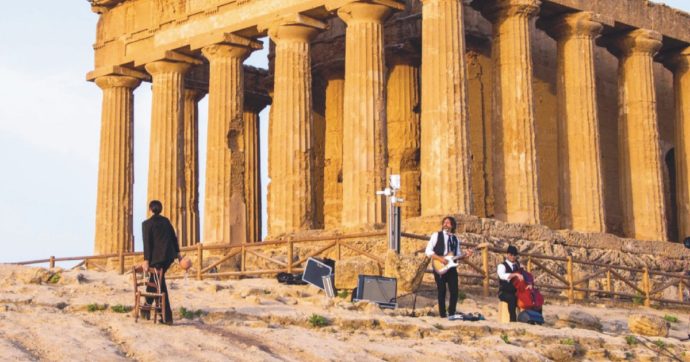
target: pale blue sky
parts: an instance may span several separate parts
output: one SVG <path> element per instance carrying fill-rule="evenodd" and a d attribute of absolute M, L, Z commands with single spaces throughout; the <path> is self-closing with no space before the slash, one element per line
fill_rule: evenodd
<path fill-rule="evenodd" d="M 60 256 L 91 255 L 93 250 L 100 116 L 101 92 L 94 84 L 85 81 L 85 75 L 93 66 L 93 45 L 97 15 L 92 13 L 86 0 L 35 0 L 7 2 L 0 13 L 0 163 L 0 238 L 4 251 L 0 256 L 0 262 L 6 262 Z M 145 214 L 148 147 L 150 115 L 150 85 L 142 84 L 135 93 L 135 211 L 134 220 L 137 250 L 141 250 L 139 226 Z M 206 97 L 200 104 L 200 131 L 201 135 L 200 162 L 202 176 L 205 157 L 205 126 L 207 103 Z M 666 4 L 690 12 L 690 0 L 666 0 Z M 255 53 L 249 61 L 256 65 L 265 64 L 265 53 Z M 263 113 L 262 123 L 267 119 Z"/>

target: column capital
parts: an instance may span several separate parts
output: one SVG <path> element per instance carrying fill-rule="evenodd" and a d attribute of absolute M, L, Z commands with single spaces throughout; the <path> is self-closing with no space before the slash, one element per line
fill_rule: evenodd
<path fill-rule="evenodd" d="M 516 16 L 532 17 L 537 14 L 540 8 L 541 2 L 540 0 L 499 0 L 477 1 L 475 0 L 471 5 L 481 12 L 483 16 L 493 22 L 502 20 L 509 17 Z"/>
<path fill-rule="evenodd" d="M 682 73 L 686 72 L 690 70 L 690 46 L 669 54 L 665 54 L 664 59 L 664 64 L 666 68 L 674 72 L 678 72 Z"/>
<path fill-rule="evenodd" d="M 662 35 L 658 32 L 646 29 L 637 29 L 609 39 L 603 40 L 607 48 L 611 53 L 620 58 L 629 56 L 633 54 L 645 54 L 650 56 L 654 56 L 658 52 L 662 45 Z"/>
<path fill-rule="evenodd" d="M 95 83 L 99 86 L 98 87 L 105 90 L 106 89 L 118 87 L 133 89 L 137 88 L 140 84 L 142 80 L 129 76 L 111 75 L 102 76 L 95 79 Z"/>
<path fill-rule="evenodd" d="M 190 68 L 191 64 L 182 62 L 176 62 L 164 60 L 158 60 L 146 64 L 145 68 L 148 73 L 154 76 L 158 74 L 167 73 L 184 73 Z"/>
<path fill-rule="evenodd" d="M 183 95 L 186 100 L 197 102 L 201 100 L 207 93 L 207 91 L 201 89 L 195 88 L 185 88 L 184 91 L 184 95 Z"/>
<path fill-rule="evenodd" d="M 537 21 L 538 26 L 545 31 L 548 35 L 556 40 L 566 40 L 574 37 L 583 38 L 596 38 L 601 32 L 604 25 L 610 23 L 599 14 L 586 11 L 581 12 L 571 13 Z"/>
<path fill-rule="evenodd" d="M 267 30 L 270 38 L 277 43 L 285 41 L 309 42 L 319 31 L 327 29 L 327 24 L 313 18 L 300 14 L 293 14 L 291 15 L 283 16 L 274 21 L 258 25 L 259 29 L 263 30 Z"/>
<path fill-rule="evenodd" d="M 246 59 L 250 54 L 252 49 L 248 47 L 234 44 L 221 43 L 219 44 L 215 44 L 204 47 L 201 50 L 203 56 L 212 62 L 222 59 L 229 58 L 238 58 L 242 60 Z"/>
<path fill-rule="evenodd" d="M 368 1 L 346 0 L 330 0 L 326 2 L 326 9 L 330 11 L 337 11 L 337 15 L 348 25 L 353 22 L 366 22 L 381 23 L 391 14 L 392 10 L 397 10 L 401 11 L 405 9 L 405 5 L 397 1 L 389 0 L 372 0 Z"/>

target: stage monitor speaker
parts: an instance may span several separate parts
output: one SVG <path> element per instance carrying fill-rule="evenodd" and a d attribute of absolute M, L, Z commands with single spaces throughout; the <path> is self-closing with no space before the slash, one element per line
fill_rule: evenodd
<path fill-rule="evenodd" d="M 319 288 L 320 289 L 324 290 L 323 277 L 326 276 L 331 276 L 333 271 L 331 267 L 324 263 L 318 260 L 313 258 L 309 258 L 306 263 L 306 265 L 303 273 L 302 280 Z"/>
<path fill-rule="evenodd" d="M 393 278 L 367 275 L 359 275 L 358 285 L 356 295 L 353 299 L 354 301 L 365 300 L 373 302 L 384 308 L 397 308 L 397 279 Z"/>

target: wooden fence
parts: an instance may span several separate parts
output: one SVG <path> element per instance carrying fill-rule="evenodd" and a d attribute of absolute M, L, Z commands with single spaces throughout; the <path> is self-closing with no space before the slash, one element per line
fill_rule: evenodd
<path fill-rule="evenodd" d="M 571 256 L 561 257 L 539 254 L 521 253 L 522 261 L 528 271 L 534 274 L 536 280 L 549 279 L 547 283 L 538 282 L 537 285 L 541 290 L 561 293 L 565 291 L 569 303 L 573 303 L 577 293 L 593 294 L 596 298 L 622 298 L 640 302 L 649 307 L 652 302 L 677 304 L 690 306 L 690 302 L 684 296 L 684 289 L 690 290 L 690 276 L 680 273 L 671 273 L 645 268 L 635 268 L 578 260 Z M 386 262 L 382 257 L 362 249 L 353 243 L 356 239 L 383 238 L 387 235 L 384 231 L 365 233 L 284 240 L 275 240 L 244 244 L 218 244 L 208 245 L 201 243 L 191 246 L 181 248 L 181 252 L 194 253 L 196 259 L 191 270 L 197 279 L 274 274 L 282 272 L 293 273 L 303 271 L 303 265 L 309 257 L 321 256 L 334 249 L 336 259 L 341 260 L 343 249 L 347 249 L 351 254 L 364 256 L 376 262 L 381 266 Z M 459 271 L 459 275 L 471 285 L 481 286 L 483 296 L 489 296 L 492 285 L 497 287 L 498 281 L 495 271 L 495 264 L 490 263 L 490 256 L 501 259 L 506 250 L 488 246 L 482 246 L 480 254 L 472 258 L 463 259 L 462 263 L 472 272 Z M 94 262 L 117 258 L 119 273 L 125 273 L 125 258 L 141 256 L 142 252 L 57 258 L 53 256 L 47 259 L 26 261 L 13 264 L 24 265 L 48 263 L 52 269 L 57 262 L 80 261 L 74 268 Z M 240 260 L 239 271 L 215 272 L 216 267 L 239 255 Z M 298 246 L 313 244 L 327 242 L 296 260 L 295 251 Z M 271 264 L 271 268 L 249 268 L 247 261 L 248 255 Z M 677 299 L 661 298 L 660 293 L 673 286 L 677 286 Z M 402 233 L 403 239 L 415 240 L 419 243 L 428 241 L 428 236 L 406 233 Z M 211 264 L 204 266 L 204 252 L 218 252 Z M 590 288 L 589 283 L 593 278 L 601 278 L 605 281 L 602 288 Z M 587 275 L 576 279 L 576 267 L 582 270 L 591 270 Z M 266 249 L 274 253 L 283 250 L 284 254 L 278 257 L 265 254 Z M 618 289 L 614 287 L 616 279 L 628 290 Z M 636 284 L 632 275 L 641 275 L 640 283 Z M 169 279 L 180 278 L 184 275 L 169 275 Z M 471 243 L 460 243 L 467 247 L 478 247 Z M 417 253 L 424 252 L 422 247 Z M 654 283 L 655 278 L 660 280 Z M 479 258 L 479 262 L 473 261 Z"/>

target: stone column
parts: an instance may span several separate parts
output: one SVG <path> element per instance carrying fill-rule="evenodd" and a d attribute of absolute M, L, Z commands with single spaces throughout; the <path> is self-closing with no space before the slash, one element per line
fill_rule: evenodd
<path fill-rule="evenodd" d="M 426 215 L 434 215 L 455 213 L 472 214 L 472 199 L 470 170 L 471 158 L 469 143 L 469 120 L 467 104 L 467 73 L 466 68 L 462 2 L 458 0 L 422 0 L 422 108 L 421 123 L 421 214 Z"/>
<path fill-rule="evenodd" d="M 410 55 L 395 55 L 390 63 L 393 64 L 388 74 L 387 91 L 387 127 L 388 165 L 391 174 L 399 174 L 401 178 L 401 188 L 399 196 L 404 199 L 401 208 L 403 218 L 419 216 L 421 211 L 420 206 L 420 185 L 421 181 L 420 162 L 420 116 L 418 111 L 419 105 L 419 68 Z"/>
<path fill-rule="evenodd" d="M 676 186 L 677 201 L 679 240 L 683 239 L 690 236 L 690 46 L 670 57 L 666 65 L 674 74 L 674 85 L 676 109 L 675 138 Z"/>
<path fill-rule="evenodd" d="M 637 29 L 613 40 L 609 48 L 619 59 L 619 123 L 618 127 L 620 171 L 621 175 L 621 201 L 623 209 L 624 229 L 625 235 L 636 239 L 651 240 L 667 240 L 667 232 L 663 191 L 662 164 L 656 110 L 656 98 L 653 71 L 653 57 L 661 47 L 662 34 L 644 29 Z"/>
<path fill-rule="evenodd" d="M 184 89 L 184 146 L 184 161 L 185 191 L 185 202 L 184 202 L 186 213 L 185 217 L 186 229 L 186 244 L 179 246 L 187 246 L 196 244 L 200 242 L 200 238 L 198 186 L 198 103 L 206 94 L 206 92 L 198 89 Z"/>
<path fill-rule="evenodd" d="M 164 206 L 162 214 L 169 218 L 176 231 L 180 245 L 186 245 L 185 202 L 184 151 L 183 101 L 184 91 L 184 75 L 191 65 L 184 63 L 161 60 L 146 64 L 145 68 L 152 77 L 152 115 L 150 145 L 148 185 L 148 200 L 160 200 Z"/>
<path fill-rule="evenodd" d="M 249 39 L 246 44 L 215 44 L 203 48 L 202 53 L 209 61 L 209 101 L 208 122 L 204 230 L 204 241 L 211 244 L 246 243 L 248 234 L 246 219 L 247 213 L 247 205 L 245 195 L 245 164 L 243 108 L 243 61 L 250 54 Z"/>
<path fill-rule="evenodd" d="M 383 37 L 383 21 L 391 12 L 390 5 L 402 10 L 404 7 L 398 3 L 388 2 L 384 5 L 374 2 L 348 2 L 338 7 L 337 14 L 347 24 L 346 33 L 344 107 L 345 112 L 343 120 L 343 197 L 342 226 L 349 227 L 368 225 L 385 222 L 385 201 L 383 197 L 377 196 L 376 192 L 386 187 L 386 128 L 385 79 Z"/>
<path fill-rule="evenodd" d="M 261 240 L 262 217 L 261 200 L 261 183 L 260 160 L 260 140 L 259 136 L 260 124 L 259 114 L 268 104 L 269 100 L 257 97 L 245 97 L 244 102 L 244 133 L 245 155 L 245 193 L 247 201 L 247 218 L 248 242 L 256 242 Z"/>
<path fill-rule="evenodd" d="M 562 227 L 587 232 L 605 232 L 603 186 L 599 137 L 599 123 L 597 111 L 596 86 L 593 49 L 595 39 L 599 34 L 603 27 L 594 14 L 589 12 L 581 12 L 561 16 L 546 23 L 545 30 L 557 41 L 558 51 L 558 144 L 560 176 L 560 202 Z"/>
<path fill-rule="evenodd" d="M 339 71 L 330 71 L 325 76 L 326 80 L 325 101 L 326 105 L 325 110 L 325 120 L 326 124 L 325 141 L 324 186 L 324 220 L 326 229 L 338 228 L 341 223 L 341 213 L 343 201 L 342 196 L 342 174 L 343 152 L 343 123 L 344 111 L 343 107 L 344 87 L 344 77 L 342 69 Z"/>
<path fill-rule="evenodd" d="M 493 36 L 492 55 L 494 66 L 494 118 L 495 162 L 494 167 L 495 205 L 496 217 L 511 223 L 540 224 L 539 204 L 539 188 L 535 138 L 535 126 L 532 81 L 533 77 L 529 25 L 530 19 L 539 9 L 540 2 L 536 0 L 489 0 L 481 3 L 481 12 L 493 23 Z"/>
<path fill-rule="evenodd" d="M 269 36 L 275 43 L 275 74 L 271 121 L 273 127 L 269 135 L 269 146 L 273 151 L 269 160 L 271 185 L 269 202 L 271 211 L 269 229 L 269 235 L 275 235 L 314 228 L 313 168 L 312 109 L 310 51 L 309 41 L 326 25 L 313 19 L 300 16 L 293 20 L 286 20 L 267 26 Z"/>
<path fill-rule="evenodd" d="M 103 91 L 99 162 L 97 203 L 94 253 L 97 255 L 133 251 L 133 223 L 132 219 L 133 205 L 133 91 L 140 83 L 139 79 L 126 76 L 110 75 L 97 78 L 95 82 Z"/>

